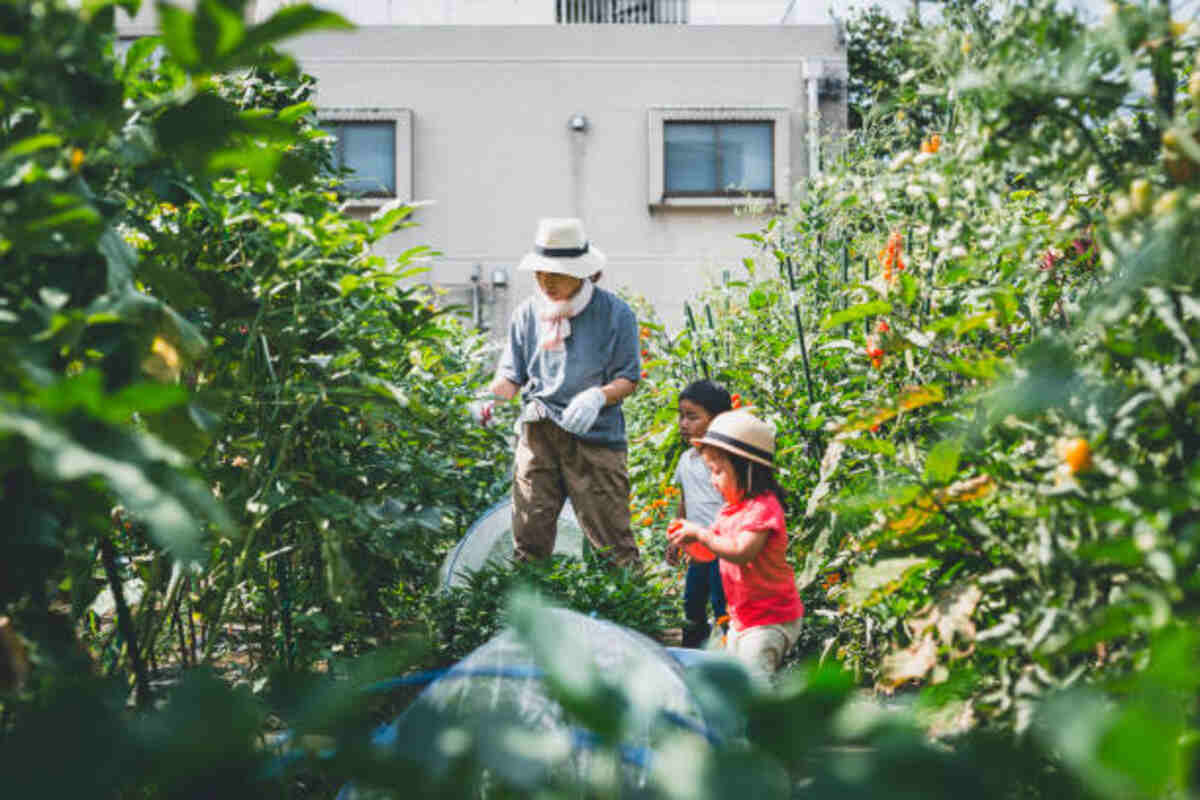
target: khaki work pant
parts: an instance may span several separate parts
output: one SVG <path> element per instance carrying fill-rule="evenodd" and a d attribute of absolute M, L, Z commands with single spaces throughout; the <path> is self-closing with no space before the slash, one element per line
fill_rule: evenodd
<path fill-rule="evenodd" d="M 514 555 L 519 560 L 542 559 L 552 555 L 557 533 L 557 521 L 565 500 L 569 497 L 582 528 L 593 548 L 606 551 L 607 557 L 620 567 L 640 563 L 639 553 L 631 530 L 630 511 L 630 490 L 625 451 L 587 443 L 564 430 L 550 419 L 524 423 L 516 449 L 513 497 L 514 511 L 513 523 Z"/>

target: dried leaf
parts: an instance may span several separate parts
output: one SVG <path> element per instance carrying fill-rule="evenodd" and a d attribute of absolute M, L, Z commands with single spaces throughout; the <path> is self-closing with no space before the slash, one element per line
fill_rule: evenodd
<path fill-rule="evenodd" d="M 896 650 L 883 658 L 881 665 L 881 678 L 876 688 L 889 694 L 898 686 L 908 681 L 921 679 L 935 666 L 937 646 L 932 636 L 927 636 L 915 642 L 910 647 L 900 650 Z"/>
<path fill-rule="evenodd" d="M 821 462 L 819 476 L 819 482 L 810 495 L 805 516 L 810 517 L 815 513 L 823 499 L 828 496 L 831 490 L 829 479 L 837 467 L 846 446 L 840 437 L 836 437 L 828 446 Z"/>
<path fill-rule="evenodd" d="M 914 638 L 932 630 L 936 632 L 941 645 L 948 648 L 952 659 L 962 658 L 973 653 L 976 634 L 976 627 L 970 618 L 983 595 L 982 590 L 974 582 L 951 588 L 922 613 L 909 619 L 905 624 Z M 966 642 L 966 646 L 960 647 L 958 641 Z"/>
<path fill-rule="evenodd" d="M 966 502 L 980 499 L 989 495 L 996 489 L 996 483 L 993 477 L 989 475 L 982 475 L 977 477 L 956 482 L 937 493 L 939 502 L 946 504 Z"/>
<path fill-rule="evenodd" d="M 21 637 L 15 630 L 9 618 L 0 616 L 0 691 L 9 692 L 20 691 L 24 686 L 29 674 L 30 666 L 27 649 Z"/>

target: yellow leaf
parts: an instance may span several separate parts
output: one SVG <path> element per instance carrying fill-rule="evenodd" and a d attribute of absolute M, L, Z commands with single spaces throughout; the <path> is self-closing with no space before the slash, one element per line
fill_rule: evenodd
<path fill-rule="evenodd" d="M 180 374 L 181 358 L 174 345 L 160 335 L 155 337 L 150 348 L 150 355 L 143 360 L 142 367 L 145 372 L 156 379 L 163 382 L 172 382 L 178 379 Z"/>
<path fill-rule="evenodd" d="M 918 387 L 906 387 L 897 398 L 897 405 L 900 411 L 908 411 L 928 404 L 942 402 L 944 398 L 944 394 L 940 386 L 933 384 L 928 386 Z"/>
<path fill-rule="evenodd" d="M 921 387 L 907 387 L 900 392 L 893 404 L 873 409 L 852 419 L 839 429 L 839 433 L 867 430 L 896 416 L 900 413 L 944 400 L 944 393 L 940 386 L 935 384 Z"/>

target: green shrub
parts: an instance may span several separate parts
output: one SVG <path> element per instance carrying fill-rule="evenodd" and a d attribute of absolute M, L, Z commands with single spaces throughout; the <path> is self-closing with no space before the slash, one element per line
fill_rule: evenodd
<path fill-rule="evenodd" d="M 488 564 L 470 576 L 464 586 L 427 594 L 422 610 L 428 623 L 433 652 L 438 662 L 444 664 L 457 661 L 496 634 L 508 622 L 504 612 L 506 600 L 513 591 L 522 588 L 534 591 L 549 603 L 599 617 L 633 629 L 653 638 L 661 638 L 666 631 L 679 625 L 681 613 L 676 598 L 666 592 L 659 583 L 648 581 L 640 570 L 614 568 L 598 555 L 587 553 L 583 559 L 557 556 L 542 562 Z"/>

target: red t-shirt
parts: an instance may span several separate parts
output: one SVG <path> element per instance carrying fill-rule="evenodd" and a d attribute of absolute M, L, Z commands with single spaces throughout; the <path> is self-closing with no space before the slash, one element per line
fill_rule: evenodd
<path fill-rule="evenodd" d="M 803 616 L 804 608 L 796 587 L 794 571 L 786 559 L 788 539 L 783 508 L 773 492 L 732 504 L 724 504 L 711 529 L 715 535 L 731 537 L 738 532 L 748 530 L 769 530 L 767 542 L 754 560 L 742 566 L 721 559 L 720 570 L 729 612 L 738 629 L 790 622 Z"/>

